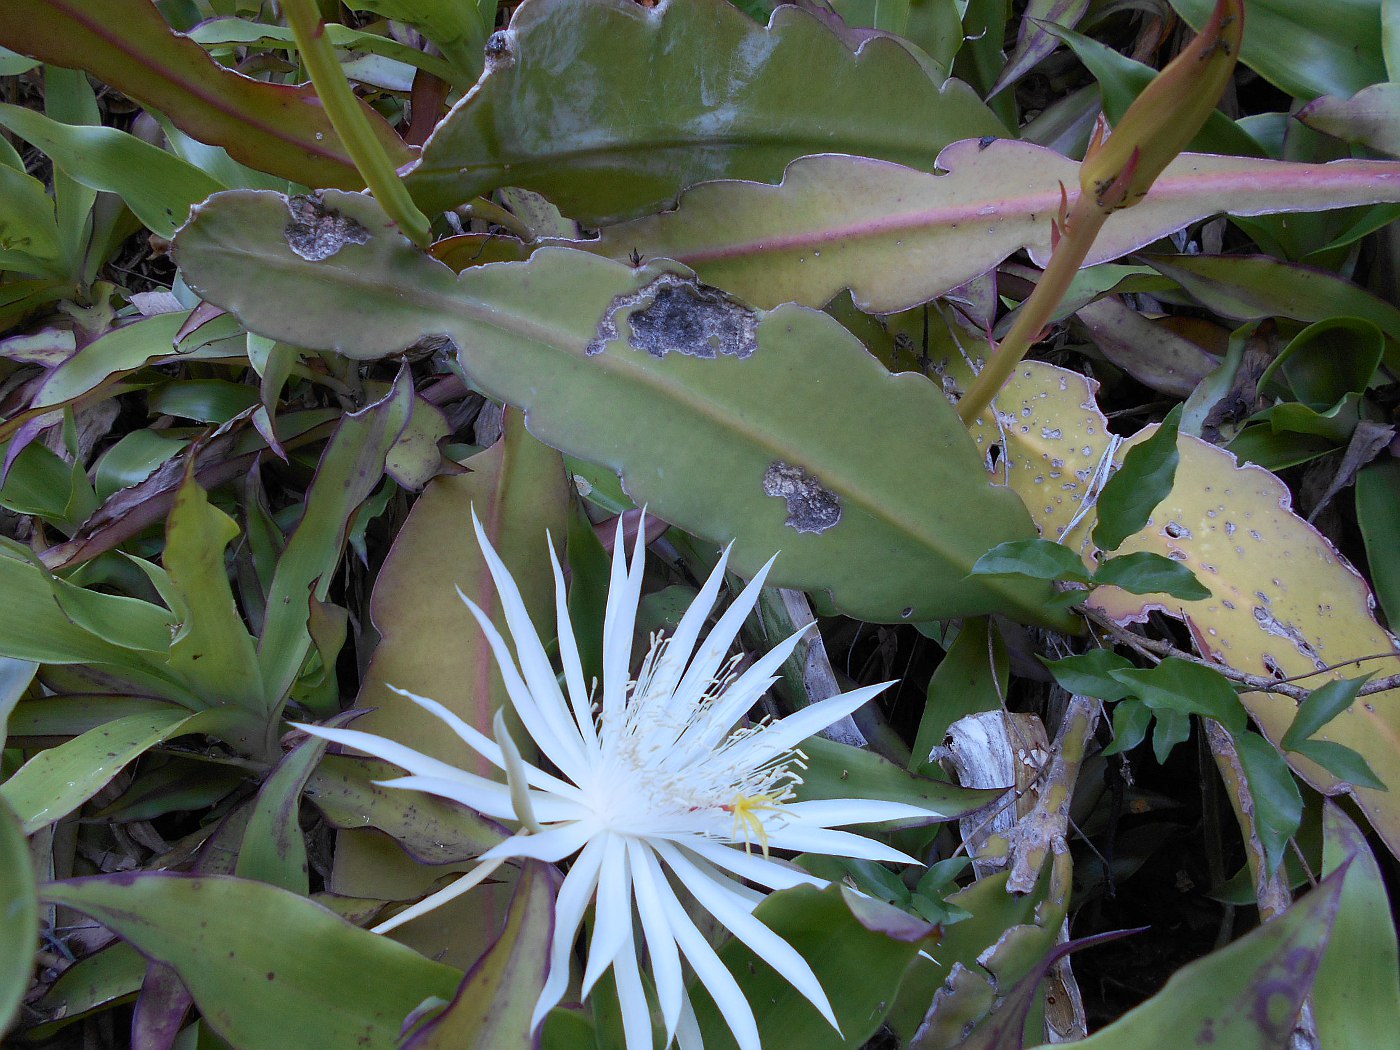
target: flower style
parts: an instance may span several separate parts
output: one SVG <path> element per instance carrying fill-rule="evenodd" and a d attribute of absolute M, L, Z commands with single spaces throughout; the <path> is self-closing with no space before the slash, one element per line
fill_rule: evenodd
<path fill-rule="evenodd" d="M 861 688 L 819 702 L 775 722 L 734 728 L 769 686 L 805 631 L 799 631 L 739 674 L 728 652 L 757 598 L 773 560 L 758 573 L 702 640 L 701 635 L 724 580 L 728 549 L 670 637 L 654 641 L 634 681 L 628 671 L 645 555 L 641 529 L 629 565 L 619 527 L 604 624 L 602 692 L 596 709 L 584 680 L 560 566 L 552 553 L 563 690 L 513 580 L 473 515 L 477 538 L 496 585 L 515 653 L 476 603 L 462 596 L 489 641 L 520 723 L 559 776 L 522 761 L 498 715 L 494 741 L 433 700 L 397 690 L 444 721 L 468 746 L 508 775 L 500 784 L 369 733 L 303 725 L 305 731 L 403 767 L 410 774 L 383 784 L 449 798 L 491 817 L 520 822 L 522 829 L 484 854 L 478 869 L 376 928 L 381 932 L 437 906 L 475 885 L 506 859 L 573 860 L 559 893 L 547 981 L 533 1015 L 537 1027 L 566 992 L 573 949 L 588 903 L 594 901 L 594 925 L 582 981 L 584 997 L 610 965 L 614 971 L 628 1050 L 652 1050 L 651 1013 L 640 972 L 633 909 L 648 951 L 667 1046 L 699 1047 L 700 1039 L 682 976 L 682 955 L 723 1013 L 741 1050 L 761 1047 L 755 1017 L 738 984 L 688 913 L 672 882 L 793 985 L 839 1031 L 831 1005 L 807 961 L 752 914 L 762 891 L 827 883 L 768 855 L 772 848 L 882 861 L 913 863 L 914 858 L 837 826 L 940 814 L 901 803 L 871 800 L 794 800 L 803 759 L 797 745 L 870 700 L 892 682 Z"/>

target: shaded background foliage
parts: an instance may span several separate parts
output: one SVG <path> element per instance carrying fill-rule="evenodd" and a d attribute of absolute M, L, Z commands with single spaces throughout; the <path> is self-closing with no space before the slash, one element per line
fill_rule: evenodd
<path fill-rule="evenodd" d="M 717 0 L 357 0 L 343 4 L 244 0 L 10 0 L 0 11 L 0 714 L 7 733 L 0 786 L 0 1026 L 17 1045 L 177 1047 L 621 1045 L 608 987 L 529 1034 L 559 872 L 534 864 L 384 938 L 362 928 L 438 886 L 506 833 L 479 814 L 377 788 L 385 768 L 288 731 L 285 719 L 348 720 L 464 766 L 473 762 L 388 685 L 437 697 L 485 731 L 505 692 L 454 584 L 500 617 L 466 514 L 474 506 L 545 630 L 552 585 L 538 552 L 547 529 L 570 566 L 569 605 L 595 674 L 612 526 L 647 503 L 652 556 L 638 639 L 672 625 L 727 540 L 740 576 L 784 551 L 744 642 L 754 651 L 817 619 L 767 704 L 788 712 L 857 682 L 902 679 L 880 702 L 807 747 L 809 797 L 880 796 L 936 806 L 960 824 L 883 831 L 930 867 L 897 874 L 876 864 L 807 859 L 814 872 L 847 887 L 775 893 L 756 913 L 811 960 L 843 1022 L 846 1043 L 739 943 L 722 947 L 772 1046 L 1019 1047 L 1076 1038 L 1115 1047 L 1175 1046 L 1192 1031 L 1228 1048 L 1392 1046 L 1400 998 L 1389 880 L 1400 841 L 1400 678 L 1400 445 L 1397 440 L 1400 11 L 1391 0 L 1252 0 L 1224 97 L 1140 204 L 1109 216 L 1033 353 L 966 426 L 954 408 L 1052 263 L 1097 115 L 1120 127 L 1131 103 L 1212 13 L 1204 0 L 1133 4 L 1064 0 L 816 0 L 791 6 Z M 707 1046 L 728 1045 L 729 1032 L 697 991 Z"/>

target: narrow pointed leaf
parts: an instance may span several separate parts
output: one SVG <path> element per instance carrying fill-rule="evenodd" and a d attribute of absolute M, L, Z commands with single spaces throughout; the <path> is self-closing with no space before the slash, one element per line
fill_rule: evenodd
<path fill-rule="evenodd" d="M 3 920 L 0 924 L 0 1037 L 7 1032 L 17 1014 L 21 1000 L 30 983 L 33 950 L 39 934 L 39 919 L 32 860 L 19 819 L 4 801 L 0 799 L 0 916 Z"/>
<path fill-rule="evenodd" d="M 1097 521 L 1092 534 L 1094 544 L 1104 551 L 1115 551 L 1126 538 L 1141 530 L 1147 523 L 1155 507 L 1171 492 L 1179 458 L 1176 446 L 1181 410 L 1180 405 L 1172 410 L 1150 437 L 1132 447 L 1124 457 L 1122 464 L 1104 487 L 1097 501 Z"/>
<path fill-rule="evenodd" d="M 217 63 L 193 40 L 173 32 L 151 0 L 9 0 L 0 7 L 0 44 L 67 69 L 85 69 L 100 80 L 166 115 L 179 127 L 202 142 L 223 146 L 234 158 L 254 168 L 306 184 L 356 189 L 364 185 L 310 85 L 276 85 L 247 77 Z M 383 147 L 402 164 L 410 153 L 386 122 L 366 105 L 363 109 Z"/>
<path fill-rule="evenodd" d="M 526 264 L 492 264 L 455 275 L 385 228 L 388 222 L 370 199 L 329 191 L 317 206 L 323 223 L 356 233 L 332 257 L 314 263 L 287 245 L 287 201 L 275 195 L 240 192 L 215 196 L 179 236 L 180 261 L 190 284 L 268 336 L 366 359 L 398 351 L 430 339 L 452 341 L 467 373 L 491 395 L 525 408 L 532 433 L 548 444 L 620 471 L 631 496 L 664 519 L 715 542 L 737 536 L 732 565 L 750 575 L 776 551 L 783 550 L 771 584 L 830 591 L 839 606 L 869 620 L 926 619 L 1010 609 L 1039 620 L 1047 584 L 1003 578 L 966 578 L 969 567 L 990 545 L 1033 534 L 1028 514 L 1013 493 L 990 484 L 973 444 L 940 390 L 921 375 L 891 375 L 828 315 L 790 305 L 762 313 L 699 283 L 673 264 L 634 268 L 570 249 L 543 249 Z M 887 449 L 913 441 L 921 456 L 890 456 Z"/>

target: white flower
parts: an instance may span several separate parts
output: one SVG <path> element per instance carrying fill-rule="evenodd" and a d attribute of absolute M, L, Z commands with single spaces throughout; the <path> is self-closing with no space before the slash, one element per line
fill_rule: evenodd
<path fill-rule="evenodd" d="M 411 775 L 383 783 L 455 800 L 488 816 L 521 822 L 522 830 L 485 853 L 477 870 L 376 928 L 382 932 L 465 892 L 507 859 L 573 860 L 556 901 L 556 919 L 547 981 L 533 1016 L 536 1026 L 561 999 L 568 983 L 571 957 L 586 908 L 593 900 L 595 921 L 582 983 L 584 997 L 610 965 L 614 971 L 628 1050 L 653 1050 L 651 1015 L 639 968 L 638 924 L 649 958 L 668 1046 L 679 1035 L 682 1047 L 700 1046 L 680 964 L 682 956 L 718 1005 L 742 1050 L 759 1050 L 755 1017 L 738 984 L 686 910 L 673 882 L 804 995 L 834 1027 L 838 1025 L 828 999 L 805 958 L 751 914 L 766 890 L 826 883 L 768 855 L 771 848 L 908 864 L 915 858 L 836 826 L 940 814 L 901 803 L 870 800 L 793 800 L 802 762 L 798 744 L 864 704 L 891 683 L 866 687 L 821 701 L 771 724 L 734 728 L 771 684 L 804 632 L 798 632 L 739 674 L 727 654 L 762 587 L 771 559 L 701 640 L 725 573 L 728 550 L 669 638 L 654 642 L 634 682 L 628 669 L 645 557 L 641 528 L 629 567 L 619 528 L 604 624 L 602 696 L 597 709 L 585 684 L 559 564 L 551 551 L 556 588 L 558 643 L 564 690 L 513 581 L 473 515 L 478 540 L 496 585 L 515 654 L 480 608 L 463 595 L 492 648 L 518 719 L 558 775 L 521 761 L 498 716 L 495 742 L 435 701 L 399 691 L 443 720 L 469 747 L 508 774 L 509 784 L 497 783 L 369 733 L 303 725 L 307 732 L 399 765 Z"/>

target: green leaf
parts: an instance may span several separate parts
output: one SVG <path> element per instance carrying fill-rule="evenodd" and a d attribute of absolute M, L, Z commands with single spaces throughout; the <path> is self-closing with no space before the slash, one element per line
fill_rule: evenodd
<path fill-rule="evenodd" d="M 379 787 L 375 782 L 400 776 L 397 767 L 373 760 L 335 755 L 325 756 L 307 779 L 304 796 L 322 812 L 329 824 L 342 829 L 374 828 L 393 838 L 411 857 L 424 865 L 441 865 L 473 859 L 500 842 L 508 834 L 502 826 L 464 807 L 417 792 Z"/>
<path fill-rule="evenodd" d="M 1289 342 L 1259 378 L 1259 385 L 1262 390 L 1278 370 L 1284 374 L 1297 400 L 1321 408 L 1332 406 L 1343 400 L 1348 394 L 1364 392 L 1381 361 L 1385 347 L 1384 335 L 1375 324 L 1362 318 L 1336 317 L 1311 324 Z"/>
<path fill-rule="evenodd" d="M 1132 661 L 1108 649 L 1094 649 L 1087 653 L 1054 661 L 1042 660 L 1060 685 L 1070 692 L 1109 701 L 1119 700 L 1130 695 L 1130 687 L 1116 678 L 1113 672 L 1133 669 Z"/>
<path fill-rule="evenodd" d="M 1317 740 L 1305 740 L 1286 750 L 1315 762 L 1332 775 L 1349 784 L 1385 791 L 1389 788 L 1375 773 L 1362 755 L 1350 747 L 1336 742 Z"/>
<path fill-rule="evenodd" d="M 741 983 L 750 1002 L 762 1005 L 756 1012 L 763 1045 L 825 1050 L 861 1045 L 876 1031 L 906 970 L 921 949 L 936 951 L 937 929 L 891 906 L 832 884 L 822 891 L 806 885 L 770 895 L 757 908 L 754 916 L 789 943 L 809 962 L 834 1009 L 844 1040 L 804 997 L 794 994 L 790 983 L 735 939 L 720 950 L 721 958 Z M 734 1039 L 708 995 L 697 985 L 690 992 L 706 1046 L 712 1050 L 735 1047 Z"/>
<path fill-rule="evenodd" d="M 461 972 L 424 958 L 390 939 L 358 929 L 321 906 L 289 892 L 262 883 L 221 876 L 199 877 L 162 873 L 139 873 L 52 883 L 45 887 L 44 899 L 87 914 L 136 946 L 148 959 L 172 967 L 189 990 L 206 1024 L 239 1050 L 283 1050 L 290 1046 L 360 1047 L 364 1050 L 396 1050 L 403 1020 L 428 997 L 451 997 Z"/>
<path fill-rule="evenodd" d="M 1129 449 L 1121 465 L 1101 491 L 1097 503 L 1098 520 L 1093 532 L 1093 542 L 1106 552 L 1116 550 L 1127 538 L 1145 527 L 1153 511 L 1171 490 L 1179 457 L 1176 447 L 1178 426 L 1182 410 L 1179 404 L 1167 416 L 1151 437 Z"/>
<path fill-rule="evenodd" d="M 1318 9 L 1310 0 L 1250 0 L 1240 60 L 1288 94 L 1306 101 L 1323 94 L 1350 95 L 1371 84 L 1389 79 L 1381 53 L 1382 25 L 1380 0 L 1329 0 L 1324 20 L 1317 19 Z M 1211 14 L 1212 0 L 1171 0 L 1173 7 L 1198 31 Z"/>
<path fill-rule="evenodd" d="M 1292 773 L 1283 757 L 1271 742 L 1253 732 L 1236 732 L 1234 738 L 1241 764 L 1247 779 L 1254 806 L 1255 831 L 1266 853 L 1270 870 L 1275 870 L 1282 861 L 1289 839 L 1297 832 L 1302 816 L 1302 798 Z"/>
<path fill-rule="evenodd" d="M 301 794 L 323 758 L 327 741 L 309 736 L 280 759 L 261 786 L 245 828 L 234 873 L 239 877 L 265 882 L 304 896 L 309 893 L 309 868 L 305 837 L 300 824 Z M 343 715 L 326 723 L 339 728 L 351 719 Z"/>
<path fill-rule="evenodd" d="M 1185 715 L 1195 714 L 1215 719 L 1234 734 L 1243 733 L 1247 720 L 1244 708 L 1230 682 L 1217 672 L 1201 664 L 1169 656 L 1155 667 L 1148 669 L 1133 668 L 1110 671 L 1110 675 L 1156 711 L 1169 710 Z"/>
<path fill-rule="evenodd" d="M 567 540 L 567 555 L 571 573 L 568 594 L 569 615 L 576 639 L 585 681 L 601 680 L 603 671 L 603 628 L 609 585 L 611 560 L 581 505 L 569 517 Z"/>
<path fill-rule="evenodd" d="M 1395 926 L 1382 872 L 1362 833 L 1337 804 L 1328 801 L 1323 808 L 1324 847 L 1322 872 L 1328 876 L 1346 864 L 1345 881 L 1341 894 L 1340 909 L 1313 987 L 1312 1008 L 1320 1045 L 1330 1050 L 1400 1050 L 1400 1031 L 1392 1022 L 1400 1013 L 1400 973 Z"/>
<path fill-rule="evenodd" d="M 1400 629 L 1400 459 L 1391 457 L 1377 460 L 1357 473 L 1355 492 L 1357 518 L 1365 545 L 1370 571 L 1370 581 L 1387 621 L 1393 629 Z"/>
<path fill-rule="evenodd" d="M 210 504 L 207 494 L 194 479 L 194 459 L 190 461 L 166 523 L 166 546 L 162 557 L 181 624 L 179 633 L 170 647 L 170 667 L 197 688 L 208 705 L 231 701 L 251 710 L 266 713 L 270 702 L 263 690 L 254 643 L 235 605 L 225 565 L 224 548 L 240 534 L 236 522 Z"/>
<path fill-rule="evenodd" d="M 9 0 L 0 7 L 0 35 L 13 49 L 70 69 L 85 69 L 103 82 L 166 115 L 182 129 L 203 142 L 225 147 L 232 156 L 253 168 L 309 185 L 360 189 L 362 181 L 310 85 L 277 85 L 245 76 L 218 64 L 195 41 L 171 31 L 156 5 L 147 0 Z M 377 139 L 397 164 L 409 160 L 409 151 L 387 122 L 367 106 L 363 108 Z"/>
<path fill-rule="evenodd" d="M 1337 916 L 1345 872 L 1332 874 L 1278 918 L 1263 925 L 1228 946 L 1178 970 L 1160 992 L 1107 1027 L 1076 1044 L 1086 1050 L 1166 1050 L 1187 1045 L 1209 1046 L 1222 1050 L 1275 1050 L 1288 1045 L 1302 1004 L 1311 987 Z M 1049 1043 L 1035 1050 L 1052 1050 Z"/>
<path fill-rule="evenodd" d="M 354 512 L 381 482 L 386 455 L 406 426 L 412 403 L 412 384 L 405 369 L 387 396 L 357 412 L 345 415 L 323 454 L 306 497 L 306 509 L 277 566 L 268 597 L 266 619 L 257 654 L 269 707 L 274 709 L 286 698 L 312 645 L 309 627 L 311 597 L 325 601 L 334 569 L 341 559 L 345 535 Z"/>
<path fill-rule="evenodd" d="M 107 127 L 70 126 L 51 119 L 31 109 L 0 103 L 0 124 L 45 153 L 67 175 L 88 188 L 117 193 L 148 229 L 168 238 L 186 221 L 190 209 L 198 202 L 225 187 L 186 162 L 130 134 Z"/>
<path fill-rule="evenodd" d="M 1041 612 L 1046 585 L 1017 579 L 967 578 L 967 571 L 989 544 L 1032 534 L 1030 519 L 1015 494 L 991 484 L 965 429 L 939 389 L 920 375 L 891 375 L 828 315 L 790 305 L 760 313 L 694 281 L 672 263 L 633 268 L 570 249 L 542 249 L 527 263 L 471 267 L 459 278 L 394 235 L 377 233 L 387 221 L 368 197 L 330 192 L 299 207 L 344 243 L 330 266 L 300 257 L 287 245 L 287 202 L 275 195 L 238 192 L 217 196 L 179 236 L 180 261 L 188 282 L 265 334 L 300 346 L 333 348 L 354 358 L 376 358 L 431 338 L 450 338 L 474 383 L 500 400 L 524 406 L 531 431 L 539 440 L 621 471 L 631 495 L 659 516 L 703 538 L 734 541 L 734 570 L 749 575 L 780 549 L 773 585 L 831 592 L 836 605 L 864 619 L 916 621 L 1002 610 L 1068 627 L 1070 618 Z M 888 449 L 914 440 L 924 452 L 919 456 L 889 456 Z M 832 404 L 833 411 L 812 413 L 813 404 Z M 586 410 L 606 402 L 608 414 Z"/>
<path fill-rule="evenodd" d="M 1296 750 L 1296 745 L 1315 735 L 1320 729 L 1347 709 L 1356 699 L 1360 690 L 1373 675 L 1368 674 L 1354 679 L 1336 679 L 1328 681 L 1310 692 L 1307 698 L 1300 704 L 1292 722 L 1280 742 L 1284 750 Z"/>
<path fill-rule="evenodd" d="M 930 757 L 934 749 L 943 745 L 950 725 L 965 715 L 1000 709 L 1009 683 L 1009 662 L 1004 641 L 999 631 L 993 629 L 988 617 L 969 617 L 964 620 L 961 630 L 931 677 L 926 692 L 926 700 L 911 755 L 910 771 L 925 776 L 944 778 L 940 765 Z"/>
<path fill-rule="evenodd" d="M 41 997 L 31 1003 L 33 1008 L 52 1021 L 34 1026 L 27 1034 L 31 1038 L 45 1040 L 61 1027 L 90 1014 L 130 1001 L 141 989 L 149 964 L 132 946 L 115 939 L 105 947 L 79 960 L 63 971 Z"/>
<path fill-rule="evenodd" d="M 1175 746 L 1186 741 L 1190 735 L 1190 716 L 1184 712 L 1170 708 L 1153 709 L 1155 720 L 1152 737 L 1152 744 L 1154 755 L 1159 765 L 1164 765 Z"/>
<path fill-rule="evenodd" d="M 1002 795 L 1000 791 L 965 788 L 913 774 L 868 750 L 814 736 L 801 745 L 808 764 L 797 792 L 800 799 L 870 798 L 902 802 L 929 809 L 931 820 L 955 819 L 981 808 Z M 930 822 L 902 821 L 900 826 Z"/>
<path fill-rule="evenodd" d="M 0 924 L 0 1036 L 4 1035 L 14 1022 L 32 974 L 34 946 L 39 934 L 39 918 L 33 864 L 25 836 L 15 812 L 0 798 L 0 916 L 3 920 Z"/>
<path fill-rule="evenodd" d="M 152 746 L 181 733 L 196 731 L 200 723 L 210 719 L 181 710 L 124 716 L 55 747 L 40 752 L 0 786 L 0 796 L 19 817 L 24 834 L 28 835 L 72 812 L 99 791 L 127 765 Z"/>
<path fill-rule="evenodd" d="M 1120 700 L 1113 709 L 1113 741 L 1101 752 L 1106 756 L 1130 751 L 1140 745 L 1145 738 L 1153 716 L 1152 709 L 1145 704 L 1135 700 Z"/>
<path fill-rule="evenodd" d="M 13 272 L 63 276 L 62 249 L 59 241 L 53 202 L 48 196 L 43 183 L 23 171 L 0 165 L 0 265 Z"/>
<path fill-rule="evenodd" d="M 1094 574 L 1092 582 L 1095 586 L 1106 585 L 1116 586 L 1135 594 L 1165 593 L 1184 600 L 1202 600 L 1211 596 L 1211 591 L 1200 582 L 1188 566 L 1153 552 L 1139 551 L 1106 560 Z"/>
<path fill-rule="evenodd" d="M 1080 558 L 1068 547 L 1047 539 L 1030 539 L 1004 542 L 981 556 L 972 566 L 971 573 L 975 575 L 1019 575 L 1042 580 L 1067 580 L 1084 583 L 1090 582 L 1090 575 Z"/>
<path fill-rule="evenodd" d="M 531 1019 L 547 976 L 554 922 L 554 903 L 563 881 L 556 867 L 537 861 L 525 862 L 500 936 L 463 980 L 452 1003 L 405 1042 L 402 1050 L 512 1050 L 533 1045 Z"/>
<path fill-rule="evenodd" d="M 352 10 L 372 12 L 382 17 L 417 27 L 457 69 L 456 76 L 450 72 L 442 79 L 463 87 L 470 86 L 481 74 L 484 62 L 483 49 L 487 35 L 494 24 L 496 4 L 485 0 L 351 0 L 345 5 Z M 341 26 L 327 27 L 338 31 Z"/>
<path fill-rule="evenodd" d="M 964 83 L 931 79 L 908 50 L 890 38 L 865 40 L 858 54 L 818 18 L 795 7 L 779 9 L 768 27 L 759 26 L 724 0 L 697 0 L 648 8 L 628 3 L 587 0 L 544 0 L 520 7 L 489 57 L 487 72 L 464 102 L 439 126 L 407 180 L 425 211 L 446 209 L 502 185 L 541 192 L 574 219 L 595 225 L 657 210 L 686 185 L 712 178 L 773 179 L 794 159 L 805 154 L 838 152 L 929 167 L 940 148 L 956 139 L 1006 133 L 999 122 Z"/>

